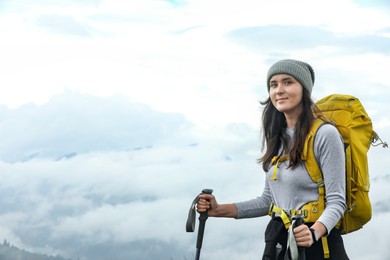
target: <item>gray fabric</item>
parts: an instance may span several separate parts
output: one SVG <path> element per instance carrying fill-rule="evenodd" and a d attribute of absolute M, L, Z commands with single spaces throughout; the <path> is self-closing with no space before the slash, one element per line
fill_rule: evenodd
<path fill-rule="evenodd" d="M 295 221 L 294 219 L 288 230 L 287 246 L 285 259 L 290 259 L 286 256 L 288 256 L 288 251 L 290 251 L 291 259 L 292 260 L 297 260 L 299 259 L 299 255 L 297 243 L 295 237 L 293 233 L 293 227 L 295 227 Z"/>
<path fill-rule="evenodd" d="M 315 80 L 315 74 L 313 68 L 308 64 L 304 62 L 296 60 L 288 59 L 284 59 L 286 60 L 281 60 L 272 65 L 269 70 L 267 76 L 267 86 L 268 92 L 270 89 L 270 80 L 274 75 L 279 74 L 287 74 L 294 77 L 298 81 L 299 81 L 303 88 L 307 90 L 309 94 L 311 94 Z"/>
<path fill-rule="evenodd" d="M 275 202 L 277 206 L 287 210 L 298 209 L 308 202 L 318 200 L 318 189 L 317 184 L 312 181 L 303 163 L 293 170 L 287 169 L 288 161 L 279 164 L 276 181 L 270 180 L 273 175 L 273 166 L 266 174 L 265 187 L 261 196 L 248 201 L 235 203 L 238 214 L 237 218 L 246 218 L 257 217 L 267 215 L 271 202 Z M 324 224 L 329 233 L 340 219 L 346 209 L 345 186 L 345 160 L 344 149 L 341 137 L 335 127 L 329 124 L 321 126 L 316 135 L 314 145 L 314 153 L 324 176 L 324 181 L 326 193 L 326 207 L 318 221 Z"/>

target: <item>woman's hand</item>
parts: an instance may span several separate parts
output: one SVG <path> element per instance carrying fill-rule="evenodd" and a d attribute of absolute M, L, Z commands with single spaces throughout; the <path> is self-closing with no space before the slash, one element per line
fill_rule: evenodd
<path fill-rule="evenodd" d="M 197 212 L 202 213 L 208 211 L 208 216 L 215 217 L 219 217 L 236 218 L 237 216 L 237 209 L 235 205 L 233 204 L 218 204 L 216 199 L 214 195 L 210 194 L 201 194 L 197 203 Z"/>
<path fill-rule="evenodd" d="M 210 194 L 201 194 L 200 196 L 199 194 L 199 199 L 197 203 L 197 211 L 198 213 L 202 213 L 208 211 L 208 215 L 211 216 L 217 216 L 216 214 L 216 210 L 218 206 L 218 204 L 214 195 Z"/>
<path fill-rule="evenodd" d="M 303 247 L 309 247 L 315 242 L 313 239 L 312 234 L 308 226 L 303 224 L 297 227 L 293 230 L 296 241 L 298 246 Z"/>
<path fill-rule="evenodd" d="M 293 230 L 296 241 L 298 246 L 305 247 L 309 247 L 315 242 L 313 237 L 311 231 L 308 226 L 303 224 L 297 227 Z M 317 221 L 310 227 L 315 230 L 317 235 L 317 239 L 319 239 L 327 234 L 327 230 L 325 226 L 325 225 L 318 221 Z"/>

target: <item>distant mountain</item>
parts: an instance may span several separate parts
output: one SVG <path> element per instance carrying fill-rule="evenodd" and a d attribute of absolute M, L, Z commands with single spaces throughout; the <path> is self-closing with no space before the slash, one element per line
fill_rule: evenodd
<path fill-rule="evenodd" d="M 9 242 L 5 241 L 4 240 L 3 244 L 0 244 L 0 260 L 70 260 L 72 259 L 68 259 L 58 256 L 50 256 L 34 253 L 29 252 L 18 248 L 12 245 L 11 246 Z"/>

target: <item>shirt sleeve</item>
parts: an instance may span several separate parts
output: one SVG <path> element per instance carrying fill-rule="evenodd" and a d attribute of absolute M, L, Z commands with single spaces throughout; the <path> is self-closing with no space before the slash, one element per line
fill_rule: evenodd
<path fill-rule="evenodd" d="M 328 232 L 334 228 L 343 215 L 346 209 L 346 188 L 345 165 L 345 158 L 344 145 L 341 137 L 335 126 L 326 123 L 325 125 L 321 126 L 317 132 L 314 143 L 314 153 L 323 175 L 325 188 L 325 198 L 326 202 L 324 211 L 318 219 L 326 227 Z"/>
<path fill-rule="evenodd" d="M 236 219 L 246 218 L 250 218 L 264 216 L 268 214 L 270 205 L 272 201 L 268 182 L 267 177 L 265 181 L 265 186 L 263 192 L 261 196 L 253 199 L 241 202 L 234 203 L 237 209 L 237 215 Z"/>

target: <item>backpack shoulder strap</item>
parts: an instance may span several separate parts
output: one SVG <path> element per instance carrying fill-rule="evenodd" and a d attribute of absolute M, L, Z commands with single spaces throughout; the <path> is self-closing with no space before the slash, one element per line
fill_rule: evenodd
<path fill-rule="evenodd" d="M 306 214 L 305 218 L 304 218 L 306 222 L 315 222 L 323 212 L 325 208 L 325 190 L 323 176 L 314 154 L 314 144 L 315 136 L 318 130 L 322 125 L 326 124 L 328 123 L 320 119 L 316 119 L 313 123 L 309 132 L 306 138 L 304 146 L 302 153 L 301 158 L 305 163 L 306 168 L 311 178 L 318 186 L 318 195 L 319 193 L 318 201 L 314 202 L 310 202 L 304 205 L 302 209 Z M 330 254 L 326 236 L 321 238 L 324 254 L 324 258 L 326 259 L 330 258 Z"/>
<path fill-rule="evenodd" d="M 327 123 L 320 119 L 316 119 L 313 123 L 305 141 L 303 150 L 301 155 L 301 159 L 305 162 L 306 168 L 309 173 L 309 174 L 313 181 L 321 185 L 323 184 L 323 179 L 321 171 L 314 154 L 314 142 L 315 136 L 318 130 L 322 125 Z"/>

